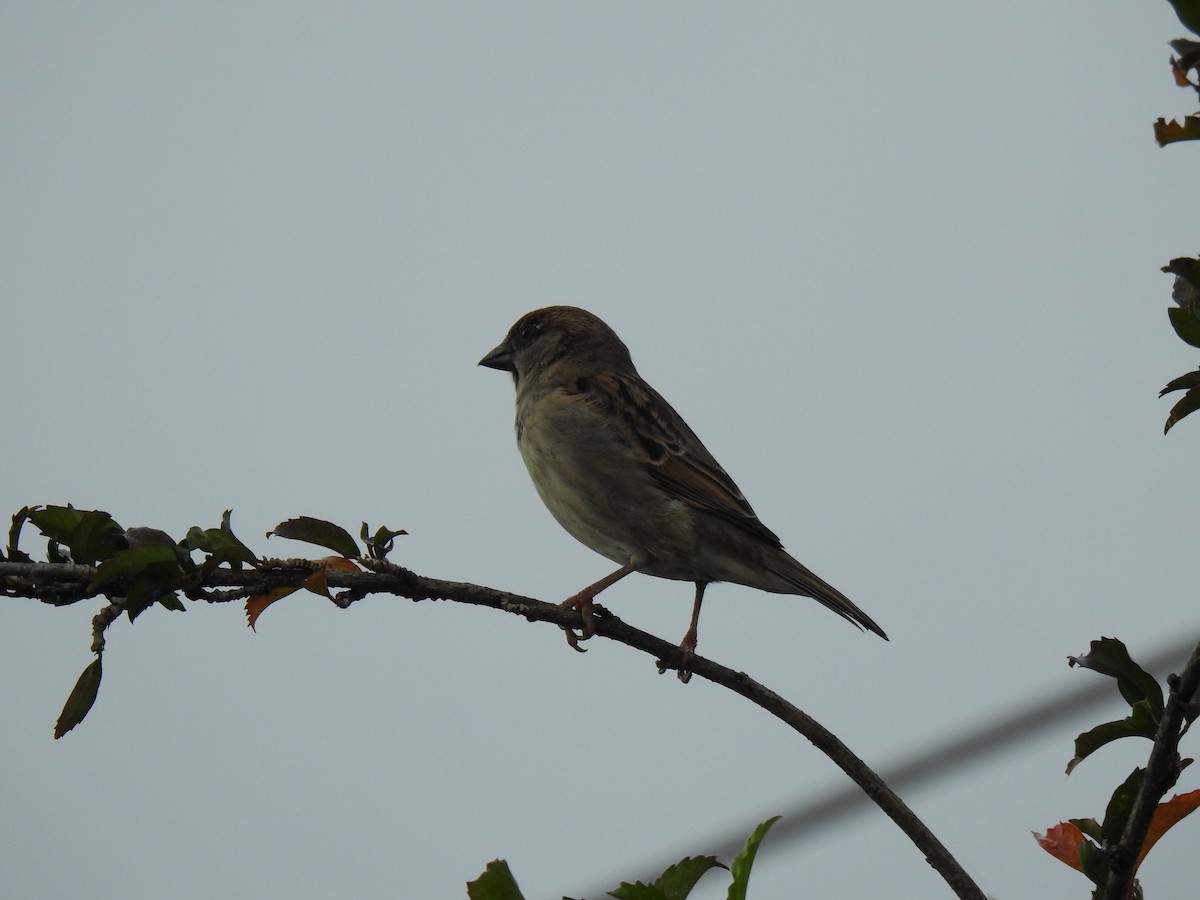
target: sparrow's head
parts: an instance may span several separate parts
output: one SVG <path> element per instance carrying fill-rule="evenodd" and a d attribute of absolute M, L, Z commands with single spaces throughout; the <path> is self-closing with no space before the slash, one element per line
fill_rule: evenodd
<path fill-rule="evenodd" d="M 565 306 L 553 306 L 529 312 L 512 326 L 503 342 L 480 360 L 479 365 L 510 372 L 516 383 L 533 373 L 550 378 L 555 370 L 560 370 L 563 377 L 577 378 L 604 372 L 635 372 L 628 349 L 612 329 L 599 318 L 583 309 Z"/>

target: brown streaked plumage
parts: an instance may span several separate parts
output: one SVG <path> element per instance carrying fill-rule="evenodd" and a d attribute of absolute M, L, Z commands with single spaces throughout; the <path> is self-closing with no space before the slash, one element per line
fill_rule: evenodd
<path fill-rule="evenodd" d="M 691 624 L 681 646 L 687 658 L 695 652 L 699 611 L 707 584 L 725 580 L 769 591 L 812 597 L 854 624 L 887 638 L 882 629 L 849 599 L 785 552 L 778 537 L 759 520 L 737 486 L 670 404 L 639 376 L 625 344 L 601 319 L 584 310 L 563 305 L 531 311 L 514 324 L 505 339 L 478 364 L 512 373 L 516 389 L 516 427 L 518 446 L 540 497 L 559 523 L 582 543 L 620 565 L 619 569 L 563 602 L 580 611 L 585 624 L 581 633 L 566 632 L 572 646 L 594 634 L 592 607 L 596 595 L 633 571 L 695 583 L 696 591 Z M 687 681 L 686 665 L 679 676 Z"/>

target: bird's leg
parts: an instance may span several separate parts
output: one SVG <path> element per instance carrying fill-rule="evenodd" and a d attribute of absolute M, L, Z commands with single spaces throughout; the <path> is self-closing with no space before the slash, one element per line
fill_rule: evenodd
<path fill-rule="evenodd" d="M 703 598 L 707 583 L 702 581 L 697 581 L 695 598 L 690 625 L 680 645 L 683 656 L 683 663 L 678 672 L 678 676 L 682 683 L 687 683 L 691 678 L 690 664 L 695 654 L 698 636 L 698 622 Z"/>
<path fill-rule="evenodd" d="M 634 565 L 626 565 L 611 574 L 578 592 L 559 604 L 564 608 L 578 610 L 583 620 L 583 627 L 578 634 L 570 628 L 564 628 L 568 644 L 574 649 L 580 652 L 585 652 L 585 648 L 578 647 L 579 642 L 588 639 L 595 634 L 595 623 L 593 615 L 594 600 L 595 596 L 629 574 L 636 570 Z"/>

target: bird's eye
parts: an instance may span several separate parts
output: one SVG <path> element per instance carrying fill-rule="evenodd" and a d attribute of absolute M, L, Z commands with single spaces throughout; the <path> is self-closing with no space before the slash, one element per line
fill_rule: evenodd
<path fill-rule="evenodd" d="M 518 346 L 523 346 L 531 342 L 540 330 L 540 324 L 533 322 L 526 322 L 519 327 L 514 335 L 514 344 Z"/>

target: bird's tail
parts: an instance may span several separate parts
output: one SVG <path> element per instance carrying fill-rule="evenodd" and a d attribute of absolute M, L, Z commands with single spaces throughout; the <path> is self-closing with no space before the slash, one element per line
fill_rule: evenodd
<path fill-rule="evenodd" d="M 870 631 L 888 641 L 888 636 L 878 624 L 852 602 L 848 597 L 816 575 L 792 557 L 788 556 L 788 562 L 793 564 L 785 567 L 770 563 L 766 566 L 771 572 L 796 588 L 798 593 L 811 597 L 860 628 Z"/>

